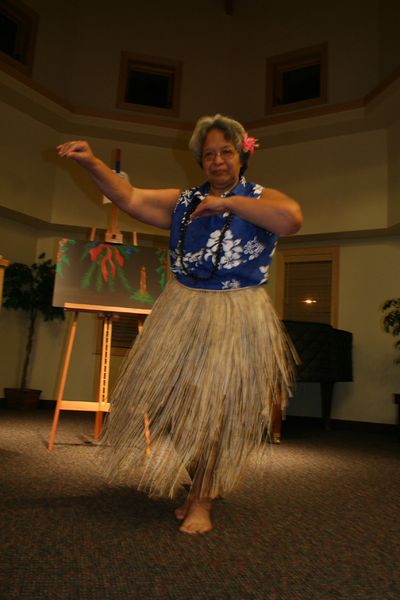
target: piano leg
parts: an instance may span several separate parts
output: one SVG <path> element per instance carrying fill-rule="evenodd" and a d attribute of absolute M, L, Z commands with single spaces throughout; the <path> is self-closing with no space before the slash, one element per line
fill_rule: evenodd
<path fill-rule="evenodd" d="M 400 394 L 393 394 L 393 399 L 394 403 L 398 405 L 397 423 L 398 427 L 397 428 L 397 433 L 400 440 Z"/>
<path fill-rule="evenodd" d="M 324 427 L 326 431 L 330 430 L 330 422 L 331 408 L 332 398 L 333 392 L 334 382 L 320 382 L 321 398 L 321 408 L 322 416 Z"/>
<path fill-rule="evenodd" d="M 274 404 L 271 412 L 270 431 L 271 440 L 273 444 L 280 444 L 281 440 L 281 434 L 282 412 L 280 406 Z"/>

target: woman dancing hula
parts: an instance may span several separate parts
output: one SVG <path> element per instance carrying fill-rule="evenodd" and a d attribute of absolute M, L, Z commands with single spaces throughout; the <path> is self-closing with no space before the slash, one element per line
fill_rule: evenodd
<path fill-rule="evenodd" d="M 125 361 L 112 396 L 111 409 L 103 431 L 102 442 L 112 448 L 107 465 L 109 473 L 141 472 L 139 487 L 152 495 L 174 496 L 188 472 L 191 483 L 186 502 L 174 512 L 181 521 L 180 531 L 190 534 L 203 533 L 212 529 L 211 513 L 212 501 L 235 487 L 251 453 L 262 448 L 264 432 L 268 427 L 273 404 L 284 405 L 293 383 L 291 348 L 263 285 L 268 280 L 268 270 L 279 236 L 296 233 L 303 222 L 299 204 L 281 192 L 246 181 L 244 172 L 257 144 L 237 121 L 221 115 L 200 117 L 188 145 L 204 173 L 205 183 L 190 189 L 140 189 L 118 176 L 94 155 L 86 141 L 71 141 L 58 146 L 59 156 L 71 159 L 85 169 L 103 193 L 121 209 L 142 222 L 170 230 L 170 262 L 173 275 L 147 318 L 142 332 Z M 150 437 L 150 452 L 146 456 L 146 439 L 143 428 L 144 414 L 147 422 L 146 432 Z"/>

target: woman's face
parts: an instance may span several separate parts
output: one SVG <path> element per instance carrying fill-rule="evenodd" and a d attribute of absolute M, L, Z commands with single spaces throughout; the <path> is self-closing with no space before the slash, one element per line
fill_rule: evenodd
<path fill-rule="evenodd" d="M 202 154 L 202 167 L 213 191 L 223 193 L 232 187 L 238 182 L 241 165 L 240 156 L 231 142 L 226 139 L 223 132 L 218 129 L 213 129 L 208 132 L 203 145 Z"/>

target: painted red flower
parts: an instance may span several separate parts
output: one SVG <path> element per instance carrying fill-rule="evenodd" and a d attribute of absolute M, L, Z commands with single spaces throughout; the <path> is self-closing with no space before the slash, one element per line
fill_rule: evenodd
<path fill-rule="evenodd" d="M 111 273 L 112 278 L 114 279 L 116 275 L 116 267 L 113 261 L 113 254 L 116 261 L 121 268 L 123 267 L 124 263 L 124 259 L 120 252 L 118 248 L 110 246 L 106 244 L 99 244 L 89 250 L 89 254 L 92 262 L 97 262 L 101 269 L 104 282 L 107 282 L 109 274 L 108 270 L 108 266 L 110 267 Z"/>

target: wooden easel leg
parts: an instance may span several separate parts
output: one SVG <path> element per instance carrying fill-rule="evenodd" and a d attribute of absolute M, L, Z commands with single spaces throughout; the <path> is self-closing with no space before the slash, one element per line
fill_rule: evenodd
<path fill-rule="evenodd" d="M 53 450 L 61 406 L 70 360 L 73 345 L 76 332 L 78 316 L 79 312 L 75 312 L 71 326 L 64 361 L 57 397 L 56 407 L 50 436 L 48 446 L 49 451 Z"/>
<path fill-rule="evenodd" d="M 94 440 L 98 440 L 99 437 L 102 429 L 103 421 L 103 414 L 100 410 L 96 412 L 95 422 L 94 433 Z"/>
<path fill-rule="evenodd" d="M 96 414 L 94 433 L 94 438 L 96 441 L 99 437 L 101 432 L 103 421 L 103 410 L 101 410 L 101 404 L 108 402 L 109 370 L 110 372 L 111 341 L 112 333 L 112 315 L 105 315 L 103 321 L 102 346 L 99 381 L 98 394 L 98 399 L 99 409 Z"/>

